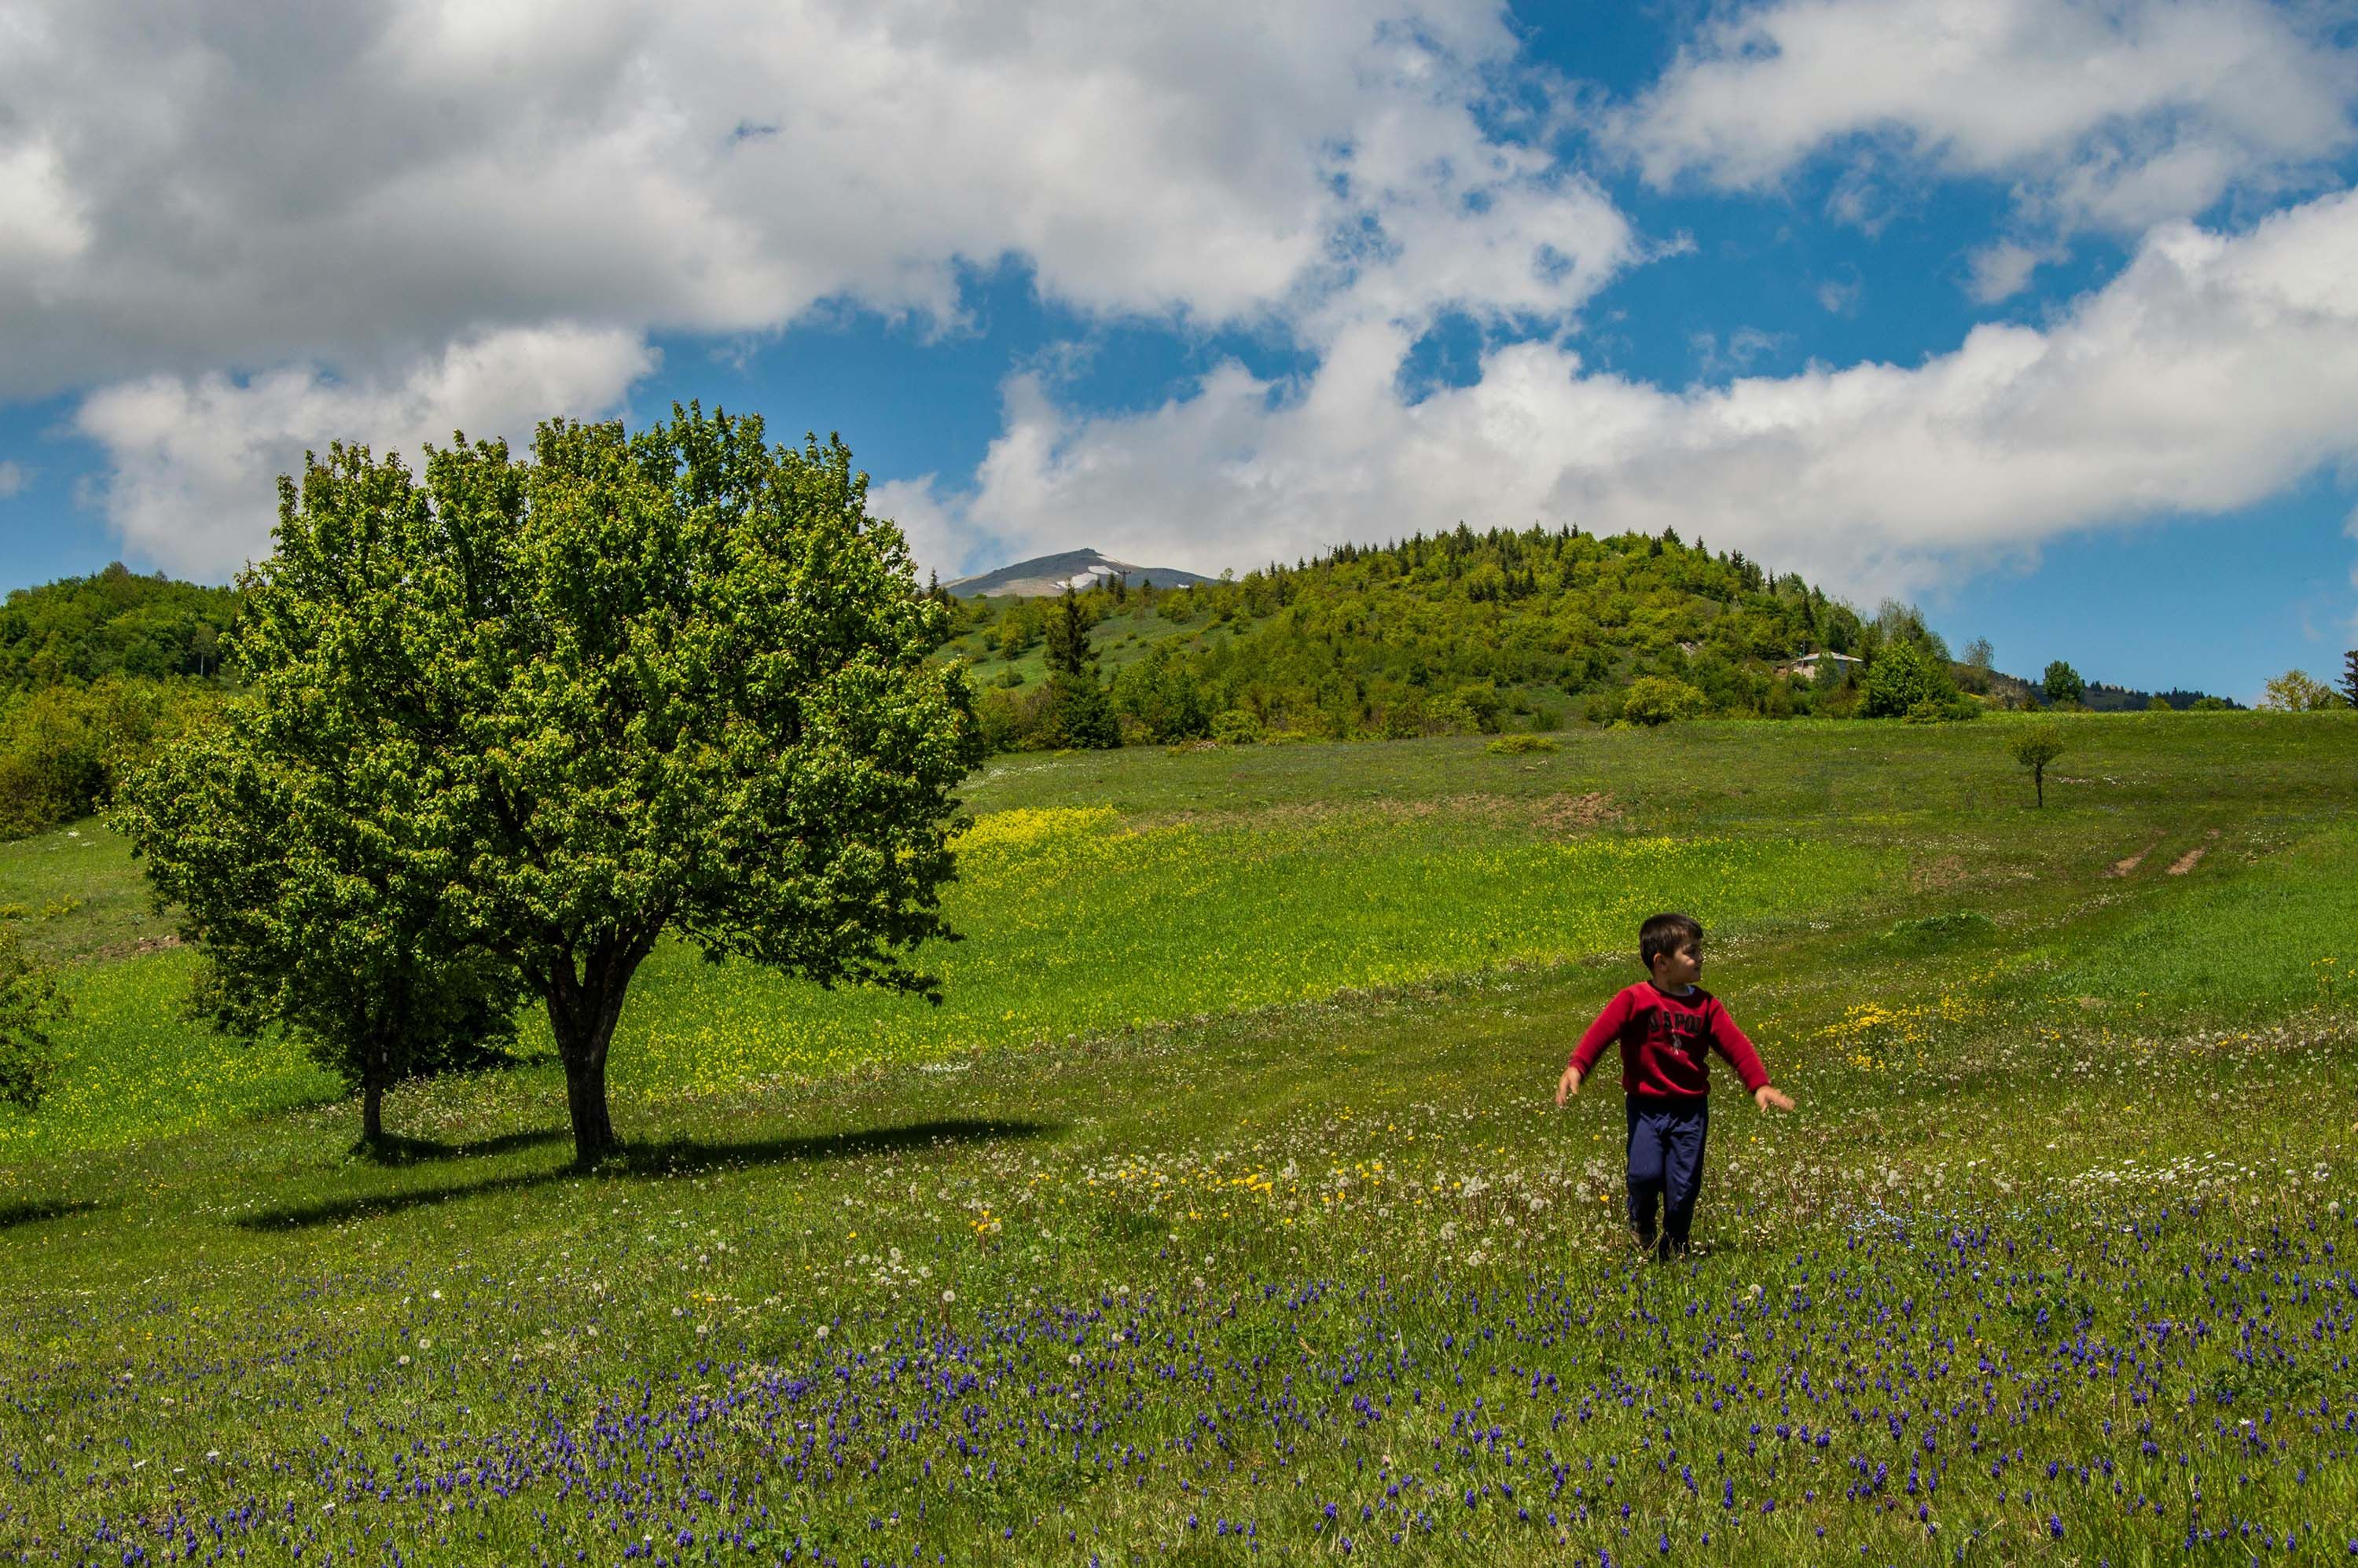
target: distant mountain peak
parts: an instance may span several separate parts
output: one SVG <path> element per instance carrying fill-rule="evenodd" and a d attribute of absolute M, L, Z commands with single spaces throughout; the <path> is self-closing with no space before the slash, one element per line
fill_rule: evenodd
<path fill-rule="evenodd" d="M 1025 559 L 986 573 L 954 579 L 942 585 L 946 591 L 960 597 L 1051 596 L 1062 593 L 1069 586 L 1080 591 L 1126 577 L 1133 588 L 1151 580 L 1157 588 L 1184 587 L 1215 579 L 1176 568 L 1149 566 L 1117 560 L 1089 547 Z"/>

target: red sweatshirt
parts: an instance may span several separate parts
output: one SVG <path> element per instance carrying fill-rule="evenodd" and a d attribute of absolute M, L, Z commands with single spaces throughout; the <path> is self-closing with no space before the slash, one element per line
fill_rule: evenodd
<path fill-rule="evenodd" d="M 1771 1081 L 1758 1052 L 1718 1000 L 1698 987 L 1683 997 L 1661 992 L 1650 982 L 1636 983 L 1617 993 L 1585 1032 L 1572 1054 L 1571 1064 L 1585 1078 L 1608 1043 L 1620 1042 L 1625 1094 L 1699 1100 L 1708 1093 L 1707 1048 L 1715 1048 L 1736 1070 L 1748 1094 Z"/>

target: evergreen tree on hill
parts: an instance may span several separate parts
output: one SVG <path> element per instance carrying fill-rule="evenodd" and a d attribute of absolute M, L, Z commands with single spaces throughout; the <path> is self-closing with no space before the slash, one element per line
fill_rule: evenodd
<path fill-rule="evenodd" d="M 1068 585 L 1047 622 L 1045 656 L 1049 674 L 1043 695 L 1043 734 L 1045 743 L 1055 748 L 1109 749 L 1120 745 L 1120 723 L 1105 690 L 1098 679 L 1088 635 L 1092 622 L 1076 591 Z"/>

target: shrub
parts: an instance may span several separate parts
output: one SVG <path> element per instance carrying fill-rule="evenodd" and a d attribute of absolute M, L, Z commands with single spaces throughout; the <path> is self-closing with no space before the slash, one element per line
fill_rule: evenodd
<path fill-rule="evenodd" d="M 1263 736 L 1263 727 L 1259 718 L 1247 709 L 1230 708 L 1219 714 L 1213 721 L 1211 728 L 1212 739 L 1225 744 L 1248 744 L 1260 742 Z"/>
<path fill-rule="evenodd" d="M 1631 723 L 1650 726 L 1702 717 L 1708 709 L 1708 701 L 1704 693 L 1687 683 L 1666 676 L 1650 676 L 1635 679 L 1623 694 L 1617 717 Z"/>
<path fill-rule="evenodd" d="M 1502 736 L 1488 742 L 1485 749 L 1489 753 L 1503 755 L 1519 755 L 1556 752 L 1559 748 L 1557 742 L 1546 735 L 1535 733 L 1519 732 Z"/>
<path fill-rule="evenodd" d="M 1994 934 L 1996 927 L 1992 918 L 1979 912 L 1964 911 L 1942 914 L 1896 922 L 1885 935 L 1893 943 L 1916 947 L 1939 946 Z"/>
<path fill-rule="evenodd" d="M 11 925 L 0 921 L 0 1101 L 29 1110 L 37 1108 L 54 1078 L 58 1063 L 46 1028 L 67 1010 L 53 972 L 25 956 L 19 936 Z"/>
<path fill-rule="evenodd" d="M 1865 718 L 1915 718 L 1917 709 L 1928 706 L 1935 719 L 1951 717 L 1960 696 L 1944 664 L 1934 660 L 1913 643 L 1902 643 L 1888 645 L 1867 671 L 1858 715 Z"/>

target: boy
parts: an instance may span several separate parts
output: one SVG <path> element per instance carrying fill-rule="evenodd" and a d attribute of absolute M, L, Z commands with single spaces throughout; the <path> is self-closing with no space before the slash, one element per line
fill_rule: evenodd
<path fill-rule="evenodd" d="M 1707 1120 L 1708 1049 L 1715 1049 L 1729 1061 L 1760 1108 L 1793 1109 L 1794 1102 L 1772 1086 L 1759 1054 L 1716 998 L 1700 989 L 1703 929 L 1690 915 L 1665 913 L 1648 919 L 1640 929 L 1639 954 L 1650 978 L 1617 992 L 1582 1036 L 1560 1081 L 1555 1100 L 1560 1108 L 1579 1088 L 1608 1042 L 1620 1042 L 1626 1098 L 1628 1217 L 1638 1242 L 1660 1260 L 1685 1254 L 1701 1184 Z M 1664 1199 L 1661 1232 L 1657 1236 L 1655 1211 L 1657 1196 Z"/>

